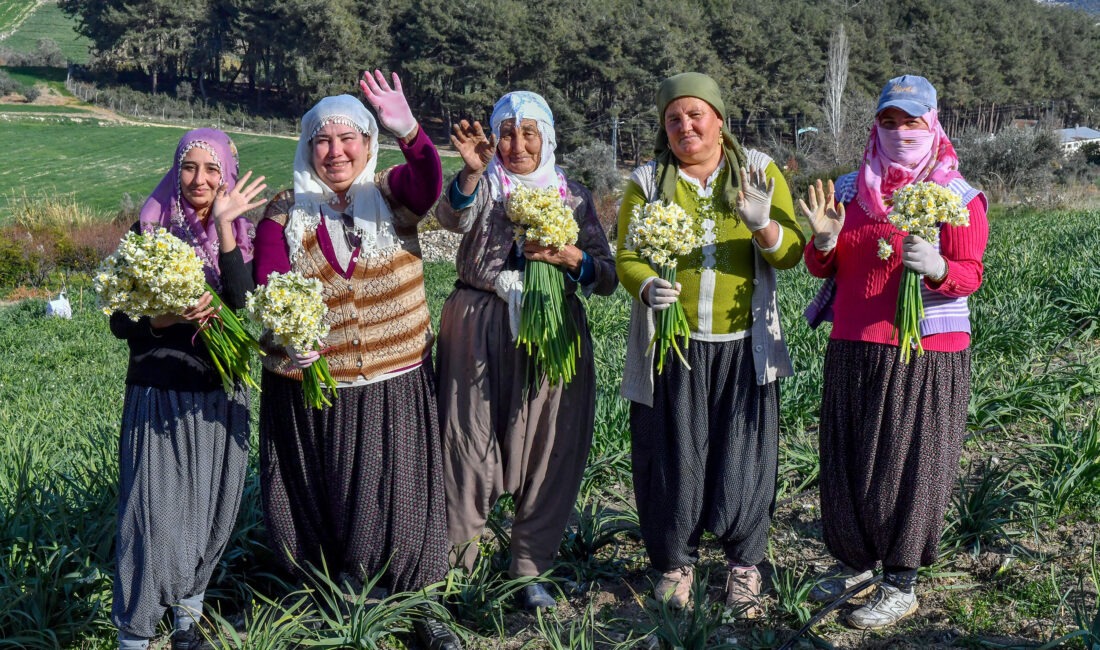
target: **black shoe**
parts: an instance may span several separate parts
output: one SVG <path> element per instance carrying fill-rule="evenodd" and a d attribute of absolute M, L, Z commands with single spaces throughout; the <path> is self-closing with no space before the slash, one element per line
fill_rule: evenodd
<path fill-rule="evenodd" d="M 443 622 L 433 617 L 414 622 L 414 628 L 419 639 L 427 650 L 464 650 L 461 641 L 455 633 Z"/>
<path fill-rule="evenodd" d="M 546 589 L 542 584 L 534 583 L 526 586 L 519 592 L 518 597 L 519 603 L 526 610 L 548 609 L 552 609 L 556 606 L 556 602 L 554 598 Z"/>
<path fill-rule="evenodd" d="M 186 630 L 176 630 L 171 636 L 171 650 L 210 650 L 212 646 L 206 642 L 205 637 L 200 633 L 197 623 Z"/>

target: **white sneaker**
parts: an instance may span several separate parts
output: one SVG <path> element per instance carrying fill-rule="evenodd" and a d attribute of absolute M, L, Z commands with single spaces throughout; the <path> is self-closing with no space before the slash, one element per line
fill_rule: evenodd
<path fill-rule="evenodd" d="M 915 593 L 906 593 L 891 585 L 883 583 L 876 588 L 868 603 L 850 613 L 847 618 L 847 622 L 852 626 L 858 629 L 876 629 L 891 626 L 907 616 L 917 611 L 918 603 Z"/>
<path fill-rule="evenodd" d="M 843 565 L 837 565 L 823 576 L 813 588 L 808 596 L 810 600 L 816 602 L 830 601 L 835 599 L 848 589 L 873 577 L 873 571 L 869 570 L 859 573 Z M 852 597 L 862 597 L 870 594 L 874 589 L 874 584 L 852 595 Z"/>

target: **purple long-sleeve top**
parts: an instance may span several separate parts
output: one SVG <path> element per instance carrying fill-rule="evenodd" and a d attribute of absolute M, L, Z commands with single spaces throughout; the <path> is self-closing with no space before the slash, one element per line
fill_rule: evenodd
<path fill-rule="evenodd" d="M 399 145 L 406 162 L 389 170 L 388 185 L 393 198 L 418 217 L 424 217 L 439 197 L 443 179 L 441 161 L 437 150 L 423 130 L 419 129 L 416 137 L 409 144 L 399 140 Z M 262 219 L 256 231 L 253 267 L 254 276 L 258 284 L 265 284 L 268 276 L 273 272 L 285 273 L 292 269 L 282 225 L 270 219 Z M 358 250 L 353 251 L 352 261 L 346 269 L 341 268 L 334 253 L 323 218 L 318 227 L 318 239 L 322 252 L 332 268 L 349 279 L 354 271 Z M 273 208 L 278 212 L 287 213 L 292 203 L 292 194 L 284 192 L 274 198 L 268 208 L 269 214 Z"/>

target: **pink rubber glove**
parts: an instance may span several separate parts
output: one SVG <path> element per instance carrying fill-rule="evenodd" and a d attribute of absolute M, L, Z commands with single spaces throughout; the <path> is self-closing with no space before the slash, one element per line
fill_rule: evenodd
<path fill-rule="evenodd" d="M 308 368 L 320 358 L 320 352 L 316 350 L 299 351 L 293 346 L 287 346 L 286 351 L 291 363 L 297 368 L 303 370 Z"/>
<path fill-rule="evenodd" d="M 381 71 L 376 69 L 372 76 L 370 72 L 364 72 L 360 85 L 368 101 L 378 114 L 380 123 L 398 137 L 404 139 L 416 129 L 417 123 L 403 94 L 401 83 L 396 73 L 392 73 L 393 87 L 391 88 Z"/>

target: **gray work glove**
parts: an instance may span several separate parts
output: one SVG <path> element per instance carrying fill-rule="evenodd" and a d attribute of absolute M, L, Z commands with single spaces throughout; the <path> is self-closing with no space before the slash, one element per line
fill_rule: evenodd
<path fill-rule="evenodd" d="M 764 170 L 754 167 L 750 170 L 741 167 L 741 189 L 738 194 L 737 208 L 742 220 L 752 233 L 766 228 L 771 221 L 770 216 L 771 201 L 774 191 L 774 179 L 767 179 Z"/>
<path fill-rule="evenodd" d="M 677 282 L 674 288 L 667 280 L 657 277 L 647 284 L 642 294 L 643 303 L 654 311 L 661 311 L 669 308 L 677 301 L 681 288 L 681 284 Z"/>
<path fill-rule="evenodd" d="M 831 179 L 828 183 L 827 195 L 819 178 L 815 184 L 809 187 L 807 193 L 809 204 L 799 198 L 800 208 L 807 219 L 813 232 L 813 241 L 815 249 L 824 253 L 830 251 L 835 247 L 845 219 L 845 212 L 844 205 L 835 203 L 835 188 Z"/>
<path fill-rule="evenodd" d="M 520 324 L 522 303 L 523 285 L 523 274 L 516 270 L 506 270 L 499 273 L 495 282 L 495 293 L 508 304 L 509 325 L 513 341 L 517 339 Z"/>
<path fill-rule="evenodd" d="M 904 238 L 902 249 L 902 262 L 905 267 L 925 276 L 930 280 L 934 282 L 942 280 L 947 274 L 947 262 L 939 253 L 934 246 L 918 236 L 910 234 Z"/>

